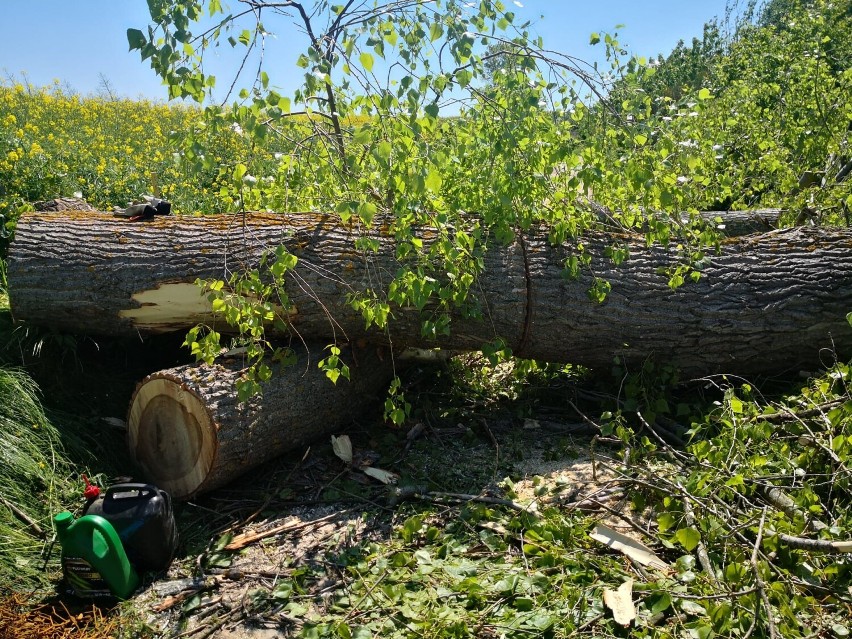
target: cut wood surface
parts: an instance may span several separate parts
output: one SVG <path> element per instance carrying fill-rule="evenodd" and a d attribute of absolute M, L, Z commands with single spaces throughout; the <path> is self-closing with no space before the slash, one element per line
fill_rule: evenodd
<path fill-rule="evenodd" d="M 185 499 L 220 486 L 273 457 L 345 428 L 366 408 L 381 398 L 393 374 L 391 358 L 383 356 L 380 348 L 360 349 L 354 358 L 348 349 L 341 356 L 351 368 L 351 382 L 341 378 L 334 386 L 316 364 L 325 355 L 319 346 L 308 350 L 298 346 L 299 361 L 263 385 L 263 394 L 242 404 L 238 400 L 234 384 L 245 364 L 240 358 L 226 358 L 212 365 L 187 365 L 153 373 L 139 384 L 131 402 L 128 419 L 128 442 L 130 451 L 148 479 L 177 499 Z"/>
<path fill-rule="evenodd" d="M 832 360 L 832 347 L 844 358 L 852 354 L 852 332 L 844 317 L 852 308 L 852 229 L 799 227 L 724 240 L 720 254 L 707 257 L 701 280 L 672 291 L 659 271 L 676 260 L 674 248 L 647 247 L 642 236 L 595 234 L 584 237 L 595 275 L 612 283 L 612 291 L 602 305 L 589 300 L 590 272 L 571 282 L 564 277 L 563 265 L 572 252 L 570 246 L 550 246 L 545 230 L 532 229 L 507 247 L 493 243 L 485 255 L 485 269 L 471 290 L 483 319 L 452 316 L 451 335 L 436 342 L 420 337 L 421 310 L 395 307 L 389 333 L 394 346 L 438 346 L 458 350 L 475 350 L 501 336 L 517 355 L 546 361 L 576 363 L 608 371 L 615 357 L 622 357 L 633 367 L 652 357 L 681 368 L 686 375 L 775 373 L 815 368 Z M 378 253 L 366 255 L 353 249 L 357 230 L 340 224 L 336 217 L 310 213 L 163 217 L 138 224 L 95 213 L 62 212 L 47 214 L 31 213 L 21 216 L 9 254 L 8 275 L 11 308 L 15 318 L 75 333 L 130 335 L 182 330 L 200 321 L 212 322 L 208 303 L 193 284 L 196 278 L 226 278 L 231 271 L 257 264 L 261 252 L 282 244 L 300 259 L 295 271 L 288 275 L 288 292 L 294 304 L 289 321 L 306 338 L 356 340 L 365 336 L 364 320 L 347 302 L 352 292 L 385 287 L 397 272 L 396 245 L 385 226 L 369 232 L 380 243 Z M 603 254 L 615 239 L 629 247 L 630 259 L 617 268 Z M 435 238 L 434 229 L 421 229 L 418 236 L 427 244 Z M 388 334 L 374 330 L 366 335 L 387 344 Z"/>

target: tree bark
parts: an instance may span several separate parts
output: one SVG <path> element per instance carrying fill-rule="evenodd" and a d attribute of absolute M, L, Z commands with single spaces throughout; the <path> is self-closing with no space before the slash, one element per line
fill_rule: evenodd
<path fill-rule="evenodd" d="M 234 387 L 244 363 L 240 358 L 225 358 L 212 365 L 187 365 L 154 373 L 143 380 L 134 393 L 128 415 L 128 440 L 130 451 L 148 479 L 177 499 L 185 499 L 220 486 L 262 463 L 283 453 L 343 429 L 365 409 L 380 400 L 395 370 L 389 353 L 376 348 L 345 352 L 340 356 L 350 366 L 351 381 L 341 378 L 334 386 L 316 365 L 324 355 L 318 346 L 306 350 L 300 346 L 297 364 L 283 369 L 263 386 L 262 394 L 242 403 L 238 401 Z"/>
<path fill-rule="evenodd" d="M 852 308 L 852 230 L 803 227 L 726 239 L 719 254 L 707 256 L 700 281 L 671 290 L 660 270 L 676 262 L 674 247 L 647 247 L 642 236 L 595 234 L 582 238 L 593 261 L 576 282 L 564 278 L 563 264 L 572 254 L 572 246 L 551 246 L 544 229 L 532 229 L 506 247 L 492 242 L 484 256 L 485 268 L 470 292 L 483 320 L 453 314 L 450 336 L 436 341 L 420 338 L 422 317 L 431 311 L 393 307 L 389 330 L 364 332 L 364 320 L 347 302 L 351 292 L 385 288 L 397 271 L 396 244 L 385 226 L 379 225 L 368 234 L 379 242 L 379 252 L 366 254 L 354 249 L 356 230 L 340 224 L 335 217 L 309 213 L 156 218 L 148 222 L 133 223 L 94 213 L 23 214 L 9 253 L 8 276 L 11 307 L 15 318 L 76 333 L 141 334 L 180 330 L 199 322 L 214 323 L 207 301 L 193 284 L 196 278 L 226 279 L 233 270 L 256 266 L 262 251 L 282 244 L 300 259 L 295 271 L 288 273 L 288 292 L 294 304 L 289 320 L 301 336 L 354 341 L 364 336 L 393 345 L 476 350 L 500 336 L 518 356 L 608 370 L 616 356 L 635 367 L 650 357 L 674 365 L 691 377 L 725 372 L 744 375 L 815 369 L 833 359 L 832 349 L 842 358 L 852 354 L 852 332 L 844 317 Z M 603 303 L 590 302 L 591 273 L 612 283 L 612 291 Z M 603 255 L 614 240 L 629 248 L 630 258 L 617 268 Z M 433 229 L 421 229 L 418 236 L 428 245 L 437 236 Z"/>

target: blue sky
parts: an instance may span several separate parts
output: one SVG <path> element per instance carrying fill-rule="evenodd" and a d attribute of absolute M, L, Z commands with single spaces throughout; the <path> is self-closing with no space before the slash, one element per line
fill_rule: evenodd
<path fill-rule="evenodd" d="M 35 85 L 51 84 L 55 78 L 82 94 L 97 93 L 103 76 L 119 96 L 164 100 L 167 95 L 159 80 L 135 52 L 129 52 L 125 35 L 127 27 L 144 28 L 148 21 L 147 3 L 143 0 L 0 0 L 0 10 L 5 27 L 0 42 L 0 71 L 4 80 L 25 75 Z M 556 0 L 521 0 L 515 2 L 516 24 L 528 20 L 533 22 L 532 31 L 542 36 L 546 47 L 590 62 L 601 60 L 602 46 L 589 47 L 589 33 L 611 31 L 619 24 L 625 25 L 619 32 L 621 41 L 637 54 L 647 56 L 669 52 L 681 38 L 689 42 L 693 36 L 700 36 L 704 23 L 715 16 L 724 17 L 726 0 Z M 298 52 L 286 34 L 280 32 L 274 53 L 282 60 L 269 70 L 272 81 L 289 93 L 289 77 L 296 78 L 301 71 L 293 65 Z M 235 0 L 225 0 L 224 4 L 237 4 Z"/>

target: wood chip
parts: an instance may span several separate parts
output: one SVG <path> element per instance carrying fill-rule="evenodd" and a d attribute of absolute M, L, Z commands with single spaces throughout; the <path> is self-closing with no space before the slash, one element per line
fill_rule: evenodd
<path fill-rule="evenodd" d="M 626 627 L 629 626 L 636 617 L 636 609 L 633 603 L 632 596 L 632 587 L 634 583 L 632 579 L 627 579 L 617 590 L 605 589 L 603 593 L 603 602 L 613 613 L 614 620 L 621 625 Z"/>
<path fill-rule="evenodd" d="M 640 564 L 661 570 L 669 570 L 670 566 L 656 555 L 652 550 L 643 544 L 604 525 L 598 524 L 590 534 L 591 538 L 622 553 Z"/>

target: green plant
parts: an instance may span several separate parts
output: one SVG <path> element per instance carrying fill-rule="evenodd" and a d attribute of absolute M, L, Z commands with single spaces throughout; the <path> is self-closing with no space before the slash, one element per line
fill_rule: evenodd
<path fill-rule="evenodd" d="M 676 244 L 683 260 L 665 275 L 673 288 L 701 276 L 696 266 L 716 245 L 716 235 L 697 219 L 690 225 L 679 224 L 680 210 L 690 207 L 690 193 L 677 185 L 681 164 L 693 168 L 694 159 L 674 143 L 664 160 L 649 139 L 655 124 L 645 98 L 631 93 L 622 105 L 623 117 L 601 96 L 607 87 L 602 78 L 583 72 L 564 57 L 549 55 L 503 2 L 491 0 L 475 5 L 453 0 L 434 3 L 383 1 L 370 8 L 321 2 L 310 12 L 302 2 L 285 2 L 279 15 L 270 14 L 262 2 L 240 15 L 227 14 L 219 1 L 185 0 L 150 4 L 152 24 L 148 31 L 128 29 L 128 42 L 170 86 L 171 95 L 204 102 L 217 80 L 206 72 L 203 61 L 210 48 L 226 42 L 247 61 L 260 51 L 268 34 L 264 21 L 290 16 L 305 36 L 305 50 L 296 63 L 304 72 L 303 85 L 290 97 L 277 92 L 260 55 L 255 73 L 235 78 L 229 106 L 204 108 L 205 131 L 235 130 L 245 143 L 243 155 L 234 162 L 220 164 L 221 195 L 237 210 L 278 206 L 334 213 L 353 230 L 353 252 L 368 264 L 379 245 L 369 232 L 393 235 L 399 268 L 387 281 L 371 281 L 350 292 L 350 305 L 362 314 L 367 328 L 386 331 L 398 307 L 421 311 L 421 336 L 437 339 L 453 330 L 450 310 L 480 318 L 485 307 L 474 286 L 490 243 L 507 243 L 533 225 L 546 225 L 553 244 L 571 244 L 576 252 L 566 265 L 567 278 L 595 270 L 581 240 L 583 232 L 612 225 L 643 232 L 649 241 Z M 240 343 L 252 349 L 243 390 L 256 392 L 270 371 L 263 354 L 277 352 L 266 328 L 287 324 L 286 286 L 298 285 L 298 263 L 283 266 L 279 256 L 250 265 L 225 283 L 205 283 L 225 317 L 240 331 Z M 622 47 L 612 35 L 603 36 L 616 73 L 633 85 L 652 71 L 643 61 L 622 62 Z M 218 349 L 218 332 L 198 329 L 186 340 L 198 355 L 208 358 Z M 211 168 L 194 131 L 182 143 L 197 172 Z M 584 200 L 591 190 L 606 194 L 605 204 L 617 212 L 604 221 Z M 595 276 L 588 296 L 598 303 L 605 301 L 612 284 Z M 259 160 L 264 146 L 286 146 L 271 168 Z M 630 258 L 624 246 L 615 239 L 607 257 L 616 265 Z M 434 229 L 434 240 L 424 243 L 413 231 L 422 225 Z M 406 413 L 390 401 L 389 416 L 396 422 Z M 709 104 L 708 90 L 700 89 L 698 101 Z M 625 163 L 622 157 L 629 149 L 635 157 Z M 458 113 L 445 113 L 451 101 Z"/>

